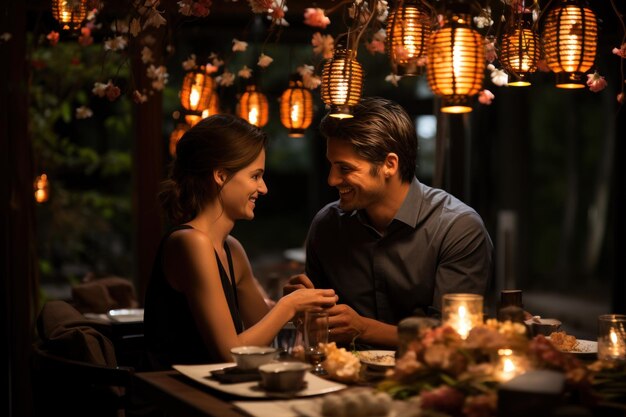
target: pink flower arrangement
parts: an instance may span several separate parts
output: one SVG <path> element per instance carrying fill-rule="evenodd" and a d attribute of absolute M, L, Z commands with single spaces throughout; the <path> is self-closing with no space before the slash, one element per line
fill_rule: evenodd
<path fill-rule="evenodd" d="M 55 31 L 51 31 L 46 37 L 49 42 L 51 46 L 56 46 L 59 41 L 60 37 L 59 33 Z"/>
<path fill-rule="evenodd" d="M 511 349 L 521 356 L 529 369 L 553 369 L 564 373 L 569 388 L 578 392 L 577 398 L 592 401 L 591 373 L 575 356 L 558 351 L 543 335 L 529 340 L 526 334 L 526 328 L 523 324 L 499 321 L 491 319 L 481 326 L 473 328 L 465 341 L 448 325 L 420 331 L 415 340 L 409 343 L 405 354 L 397 359 L 394 369 L 388 372 L 385 380 L 377 387 L 397 399 L 419 396 L 422 409 L 445 415 L 473 417 L 491 417 L 497 414 L 497 390 L 501 380 L 497 370 L 497 360 L 500 349 Z"/>
<path fill-rule="evenodd" d="M 619 47 L 621 48 L 614 48 L 612 51 L 612 53 L 616 55 L 621 57 L 622 59 L 626 58 L 626 43 L 624 43 Z"/>
<path fill-rule="evenodd" d="M 486 105 L 490 105 L 495 97 L 493 93 L 490 91 L 485 89 L 481 91 L 480 91 L 478 96 L 478 100 L 480 104 Z"/>

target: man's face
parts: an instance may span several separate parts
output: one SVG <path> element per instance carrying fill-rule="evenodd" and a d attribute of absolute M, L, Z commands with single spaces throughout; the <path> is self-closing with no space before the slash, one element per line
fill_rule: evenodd
<path fill-rule="evenodd" d="M 331 164 L 328 179 L 329 186 L 338 188 L 340 199 L 340 207 L 347 212 L 357 209 L 368 209 L 383 201 L 387 190 L 384 177 L 381 169 L 376 169 L 375 165 L 358 156 L 351 145 L 347 142 L 331 138 L 327 140 L 327 158 Z"/>

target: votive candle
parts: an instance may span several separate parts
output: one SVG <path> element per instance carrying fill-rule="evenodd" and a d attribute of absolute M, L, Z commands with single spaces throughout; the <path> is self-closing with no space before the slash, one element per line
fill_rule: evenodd
<path fill-rule="evenodd" d="M 503 382 L 509 381 L 513 378 L 526 372 L 527 368 L 527 361 L 525 356 L 517 353 L 511 349 L 498 349 L 498 359 L 495 368 L 495 376 L 498 381 Z"/>
<path fill-rule="evenodd" d="M 626 315 L 614 314 L 609 314 L 605 315 L 600 315 L 598 319 L 598 358 L 603 361 L 626 362 Z"/>
<path fill-rule="evenodd" d="M 472 328 L 482 324 L 483 320 L 483 296 L 475 294 L 456 293 L 454 294 L 445 294 L 443 297 L 442 310 L 443 308 L 443 323 L 450 326 L 465 340 Z"/>

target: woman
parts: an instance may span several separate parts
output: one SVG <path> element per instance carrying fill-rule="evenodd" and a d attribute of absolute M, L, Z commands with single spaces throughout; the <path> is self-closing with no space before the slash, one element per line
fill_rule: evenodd
<path fill-rule="evenodd" d="M 229 234 L 237 219 L 253 219 L 257 198 L 268 192 L 263 178 L 267 137 L 261 130 L 241 119 L 228 115 L 215 115 L 203 120 L 186 132 L 177 145 L 177 156 L 159 197 L 173 227 L 162 240 L 155 261 L 145 300 L 145 340 L 151 369 L 167 369 L 176 363 L 207 363 L 231 361 L 230 348 L 243 345 L 269 345 L 279 331 L 294 315 L 307 309 L 333 306 L 337 299 L 333 290 L 301 290 L 281 298 L 270 311 L 255 283 L 248 258 L 241 244 Z"/>

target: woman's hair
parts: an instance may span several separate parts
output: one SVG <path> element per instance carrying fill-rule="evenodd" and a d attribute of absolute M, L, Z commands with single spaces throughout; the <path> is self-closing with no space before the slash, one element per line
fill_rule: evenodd
<path fill-rule="evenodd" d="M 238 117 L 226 114 L 217 114 L 201 120 L 184 134 L 176 146 L 176 156 L 171 165 L 169 176 L 162 184 L 159 199 L 170 222 L 175 225 L 190 221 L 199 213 L 209 200 L 216 197 L 220 190 L 213 176 L 214 169 L 222 169 L 228 174 L 227 182 L 238 171 L 252 163 L 266 146 L 267 136 L 261 129 Z"/>
<path fill-rule="evenodd" d="M 411 182 L 415 175 L 418 140 L 414 124 L 404 109 L 398 104 L 389 100 L 378 97 L 368 97 L 362 99 L 353 109 L 353 117 L 342 119 L 331 117 L 327 115 L 321 120 L 320 131 L 326 138 L 341 140 L 351 143 L 357 155 L 375 165 L 375 171 L 383 163 L 388 153 L 392 152 L 398 154 L 400 175 L 402 182 Z"/>

